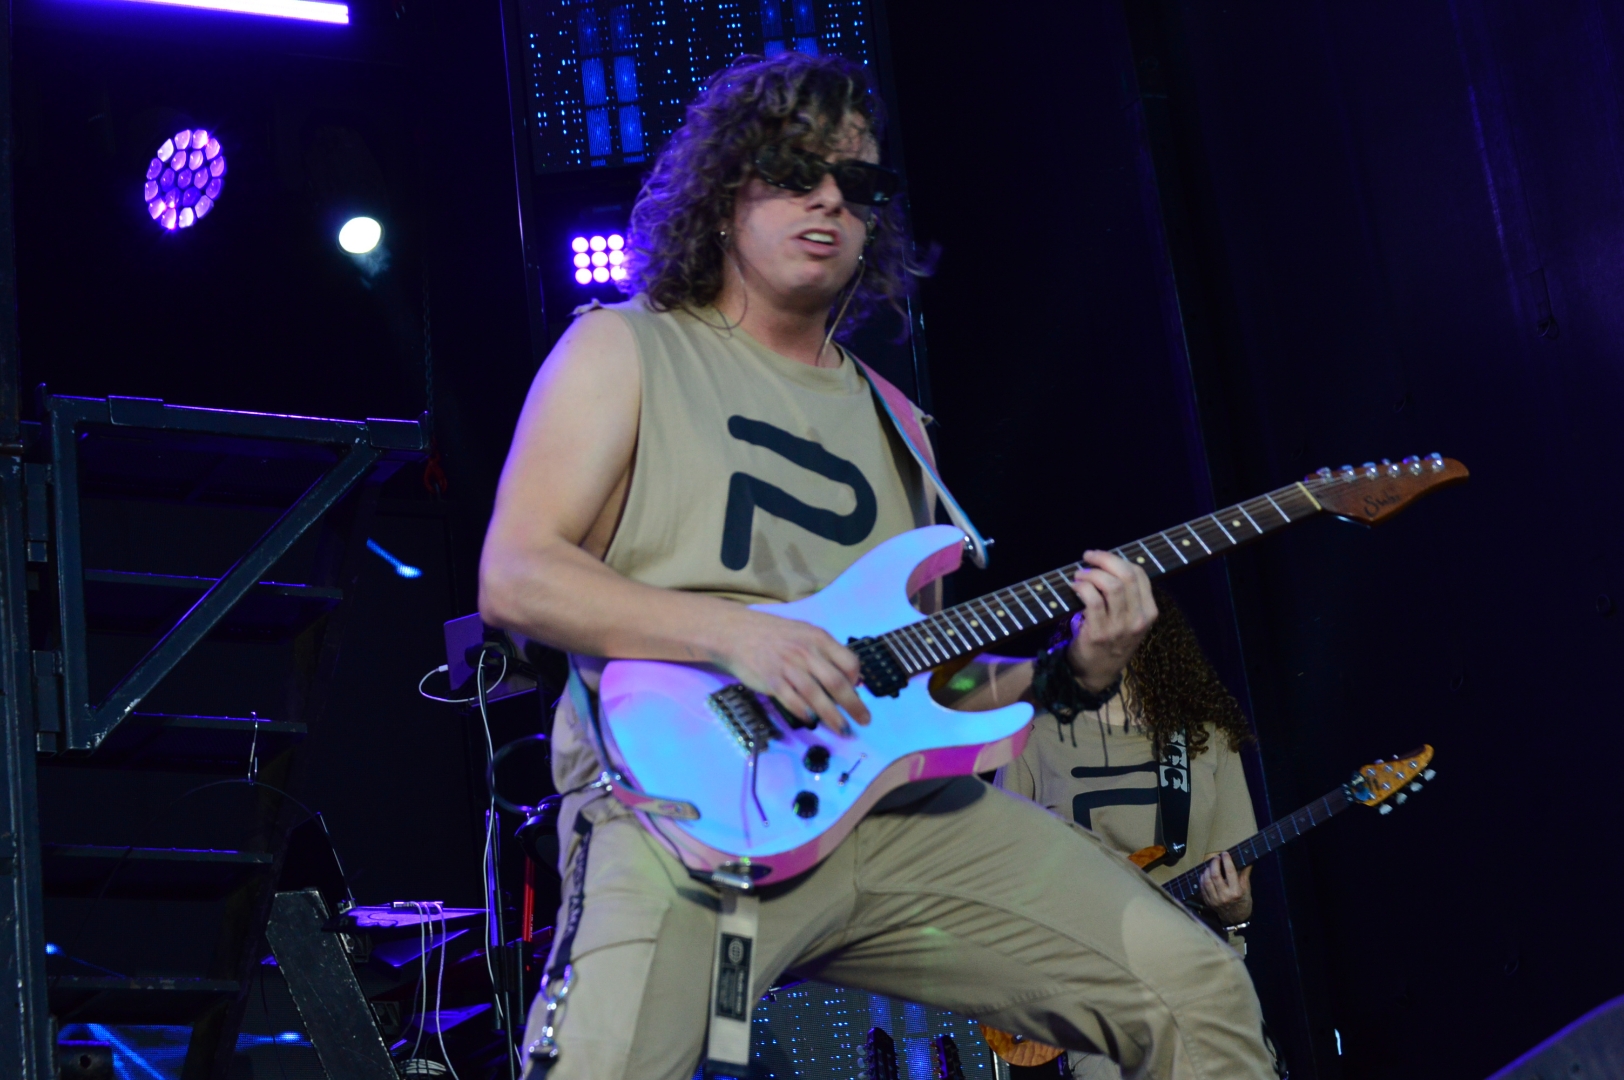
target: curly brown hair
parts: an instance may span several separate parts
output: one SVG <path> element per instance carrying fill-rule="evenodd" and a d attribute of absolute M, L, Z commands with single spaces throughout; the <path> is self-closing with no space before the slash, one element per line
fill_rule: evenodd
<path fill-rule="evenodd" d="M 1230 750 L 1237 750 L 1256 738 L 1238 702 L 1212 668 L 1185 616 L 1169 595 L 1159 588 L 1153 591 L 1160 615 L 1129 664 L 1124 677 L 1124 696 L 1132 721 L 1146 728 L 1158 758 L 1164 752 L 1169 736 L 1183 730 L 1190 758 L 1200 755 L 1207 748 L 1211 729 L 1226 735 Z"/>
<path fill-rule="evenodd" d="M 770 59 L 746 55 L 712 76 L 705 90 L 687 107 L 685 120 L 660 153 L 642 187 L 630 217 L 627 274 L 620 287 L 628 293 L 642 292 L 656 311 L 712 305 L 721 292 L 724 264 L 719 234 L 733 216 L 738 191 L 753 172 L 756 155 L 766 145 L 785 143 L 820 154 L 828 153 L 849 116 L 860 117 L 877 143 L 883 138 L 884 110 L 865 69 L 839 57 L 786 52 Z M 913 256 L 897 201 L 874 209 L 865 266 L 841 329 L 848 332 L 883 304 L 903 314 L 902 302 L 925 271 Z"/>

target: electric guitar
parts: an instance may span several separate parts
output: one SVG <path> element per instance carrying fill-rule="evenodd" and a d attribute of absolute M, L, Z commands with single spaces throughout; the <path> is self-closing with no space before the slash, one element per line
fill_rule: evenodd
<path fill-rule="evenodd" d="M 1355 805 L 1376 807 L 1384 816 L 1406 801 L 1411 791 L 1418 791 L 1436 775 L 1430 766 L 1434 752 L 1429 744 L 1408 753 L 1390 760 L 1377 760 L 1354 771 L 1349 781 L 1285 818 L 1278 820 L 1227 851 L 1238 871 Z M 982 1024 L 980 1028 L 990 1048 L 1004 1060 L 1023 1068 L 1047 1064 L 1065 1051 Z M 1200 878 L 1209 862 L 1205 860 L 1160 886 L 1182 902 L 1189 903 L 1199 897 Z M 1167 851 L 1157 844 L 1140 850 L 1128 858 L 1142 868 L 1159 861 Z"/>
<path fill-rule="evenodd" d="M 860 695 L 873 719 L 843 739 L 807 725 L 717 667 L 650 661 L 612 661 L 602 671 L 595 735 L 608 762 L 607 787 L 697 873 L 739 890 L 795 877 L 824 859 L 883 796 L 908 782 L 992 771 L 1021 752 L 1034 707 L 1025 702 L 981 712 L 957 712 L 934 701 L 927 688 L 932 670 L 993 649 L 1015 635 L 1071 616 L 1082 604 L 1069 585 L 1080 564 L 1075 563 L 926 616 L 908 601 L 919 589 L 959 566 L 966 536 L 954 526 L 929 526 L 895 536 L 869 551 L 819 593 L 794 602 L 755 606 L 755 610 L 812 623 L 850 645 L 862 663 Z M 1297 482 L 1119 547 L 1114 553 L 1142 567 L 1153 578 L 1195 565 L 1272 531 L 1324 514 L 1371 525 L 1384 521 L 1427 492 L 1468 478 L 1465 466 L 1436 454 L 1337 470 L 1323 469 Z"/>

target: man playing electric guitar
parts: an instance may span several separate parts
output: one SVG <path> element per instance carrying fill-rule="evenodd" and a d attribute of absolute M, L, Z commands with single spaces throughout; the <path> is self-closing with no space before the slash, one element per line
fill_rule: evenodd
<path fill-rule="evenodd" d="M 830 341 L 831 324 L 904 295 L 912 266 L 895 206 L 896 176 L 878 167 L 878 104 L 860 67 L 793 54 L 738 63 L 715 78 L 655 164 L 632 215 L 629 302 L 581 314 L 542 367 L 520 419 L 482 556 L 479 606 L 485 620 L 569 650 L 588 688 L 604 657 L 709 663 L 777 702 L 785 714 L 824 726 L 832 742 L 870 717 L 857 693 L 859 658 L 820 629 L 745 606 L 815 594 L 875 544 L 931 521 L 931 502 L 905 433 L 885 420 L 855 359 Z M 549 976 L 524 1038 L 527 1077 L 687 1079 L 701 1056 L 721 996 L 711 984 L 714 956 L 731 956 L 749 974 L 739 996 L 750 1001 L 786 971 L 950 1009 L 1059 1046 L 1107 1051 L 1133 1076 L 1270 1077 L 1256 996 L 1240 958 L 1095 837 L 971 777 L 903 787 L 809 872 L 761 891 L 752 953 L 718 948 L 719 890 L 698 879 L 622 804 L 591 784 L 603 768 L 588 734 L 592 698 L 584 691 L 560 703 L 553 741 L 565 889 Z M 1091 552 L 1074 585 L 1086 613 L 1066 660 L 1085 690 L 1114 683 L 1156 615 L 1146 576 L 1123 559 Z M 988 693 L 1006 705 L 1025 691 L 1031 668 L 1014 668 Z M 966 226 L 996 197 L 965 192 Z"/>

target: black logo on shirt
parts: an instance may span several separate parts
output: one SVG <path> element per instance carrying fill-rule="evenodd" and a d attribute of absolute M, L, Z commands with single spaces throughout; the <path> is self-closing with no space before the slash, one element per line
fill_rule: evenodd
<path fill-rule="evenodd" d="M 815 442 L 799 438 L 771 424 L 734 415 L 728 419 L 728 432 L 735 438 L 771 451 L 801 467 L 852 489 L 857 505 L 846 515 L 808 505 L 773 484 L 742 472 L 735 472 L 730 478 L 721 549 L 721 563 L 730 570 L 740 570 L 748 565 L 751 549 L 754 512 L 758 509 L 788 521 L 820 537 L 850 547 L 869 537 L 877 519 L 877 499 L 871 486 L 856 465 L 833 454 Z"/>
<path fill-rule="evenodd" d="M 1073 796 L 1073 819 L 1083 827 L 1092 829 L 1092 811 L 1110 806 L 1156 805 L 1160 802 L 1157 788 L 1129 787 L 1100 789 L 1083 792 Z M 1093 779 L 1123 776 L 1140 772 L 1157 772 L 1157 762 L 1146 762 L 1138 765 L 1095 767 L 1078 766 L 1071 769 L 1071 776 L 1080 779 Z"/>

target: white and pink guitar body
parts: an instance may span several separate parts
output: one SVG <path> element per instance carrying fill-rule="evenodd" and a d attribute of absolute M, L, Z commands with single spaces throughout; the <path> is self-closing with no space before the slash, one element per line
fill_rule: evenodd
<path fill-rule="evenodd" d="M 773 734 L 752 739 L 748 726 L 727 721 L 725 704 L 747 694 L 728 673 L 706 666 L 644 661 L 614 661 L 605 667 L 599 689 L 603 737 L 614 766 L 646 796 L 690 803 L 700 814 L 694 820 L 645 813 L 648 800 L 617 785 L 614 793 L 639 813 L 645 824 L 677 845 L 690 869 L 746 876 L 760 886 L 803 874 L 831 853 L 880 799 L 909 781 L 983 773 L 1006 764 L 1021 752 L 1033 710 L 1025 702 L 983 712 L 958 712 L 938 704 L 928 692 L 929 672 L 913 676 L 897 697 L 874 696 L 862 685 L 857 690 L 873 718 L 844 739 L 824 729 L 791 727 L 768 699 L 750 693 L 744 704 L 769 718 Z M 792 603 L 756 606 L 756 610 L 817 625 L 839 641 L 880 635 L 924 619 L 908 600 L 920 587 L 957 567 L 965 537 L 955 526 L 931 526 L 896 536 L 866 553 L 820 593 Z"/>

